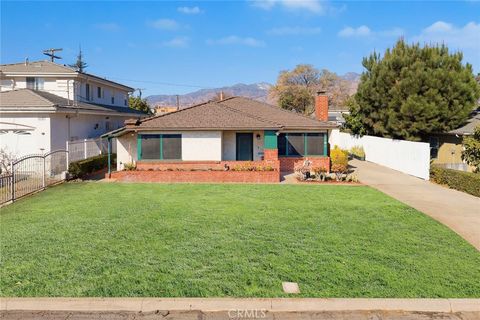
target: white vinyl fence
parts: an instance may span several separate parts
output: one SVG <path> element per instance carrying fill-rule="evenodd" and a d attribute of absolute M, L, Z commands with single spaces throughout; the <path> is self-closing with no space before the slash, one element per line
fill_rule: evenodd
<path fill-rule="evenodd" d="M 338 129 L 334 129 L 329 138 L 329 142 L 332 148 L 336 145 L 343 149 L 350 149 L 354 146 L 362 146 L 365 152 L 366 160 L 407 174 L 421 178 L 425 180 L 429 180 L 430 161 L 430 147 L 428 143 L 399 140 L 370 136 L 357 137 L 349 134 L 340 132 Z"/>
<path fill-rule="evenodd" d="M 108 151 L 108 144 L 107 139 L 95 138 L 97 139 L 84 139 L 72 141 L 67 141 L 66 146 L 68 153 L 68 163 L 89 158 L 95 156 L 102 154 L 106 154 Z M 111 146 L 112 148 L 111 153 L 116 153 L 116 144 L 113 140 Z"/>

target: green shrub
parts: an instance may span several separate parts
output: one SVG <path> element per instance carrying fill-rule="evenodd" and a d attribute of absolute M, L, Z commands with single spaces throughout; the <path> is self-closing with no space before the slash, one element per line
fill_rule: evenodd
<path fill-rule="evenodd" d="M 134 163 L 125 163 L 124 166 L 124 170 L 127 171 L 132 171 L 136 170 L 136 164 Z"/>
<path fill-rule="evenodd" d="M 231 167 L 231 171 L 273 171 L 275 170 L 272 166 L 268 165 L 265 166 L 261 165 L 254 165 L 253 163 L 247 162 L 243 164 L 241 164 L 235 165 L 232 169 Z"/>
<path fill-rule="evenodd" d="M 353 146 L 350 150 L 350 154 L 351 154 L 357 158 L 361 159 L 365 159 L 365 154 L 364 150 L 362 146 Z"/>
<path fill-rule="evenodd" d="M 330 157 L 332 165 L 343 165 L 347 166 L 348 164 L 348 151 L 340 148 L 339 147 L 338 145 L 335 145 L 333 149 L 330 152 Z"/>
<path fill-rule="evenodd" d="M 475 196 L 480 197 L 480 174 L 476 173 L 472 173 L 443 168 L 433 165 L 430 171 L 430 176 L 431 180 L 439 184 L 446 185 L 454 189 L 468 193 Z"/>
<path fill-rule="evenodd" d="M 83 178 L 87 175 L 94 172 L 108 167 L 108 155 L 100 155 L 92 157 L 86 159 L 77 161 L 70 163 L 68 172 L 74 177 L 77 178 Z M 112 154 L 111 158 L 112 166 L 116 161 L 116 154 Z"/>

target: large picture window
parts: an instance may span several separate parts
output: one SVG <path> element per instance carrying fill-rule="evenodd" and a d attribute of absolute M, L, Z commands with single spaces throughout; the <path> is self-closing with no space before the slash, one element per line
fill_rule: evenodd
<path fill-rule="evenodd" d="M 292 134 L 288 134 L 286 139 L 287 141 L 287 149 L 288 155 L 295 156 L 301 156 L 305 154 L 305 150 L 304 135 L 300 133 L 290 133 Z"/>
<path fill-rule="evenodd" d="M 181 160 L 182 156 L 181 139 L 181 134 L 147 134 L 145 135 L 140 135 L 139 142 L 139 160 Z"/>
<path fill-rule="evenodd" d="M 278 152 L 279 156 L 290 156 L 294 157 L 309 156 L 321 156 L 326 155 L 326 148 L 325 144 L 326 140 L 326 133 L 282 133 L 277 137 Z"/>
<path fill-rule="evenodd" d="M 160 159 L 160 135 L 142 135 L 141 138 L 141 159 Z"/>
<path fill-rule="evenodd" d="M 165 134 L 161 136 L 162 138 L 162 159 L 171 159 L 176 160 L 174 159 L 180 160 L 181 158 L 181 135 L 177 134 Z"/>

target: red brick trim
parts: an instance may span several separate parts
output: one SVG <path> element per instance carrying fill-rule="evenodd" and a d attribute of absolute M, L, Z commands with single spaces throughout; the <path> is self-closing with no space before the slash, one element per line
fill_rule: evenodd
<path fill-rule="evenodd" d="M 264 160 L 272 160 L 277 161 L 278 159 L 278 149 L 264 149 Z"/>
<path fill-rule="evenodd" d="M 222 183 L 226 182 L 249 183 L 278 183 L 280 180 L 280 175 L 279 171 L 119 171 L 117 172 L 112 172 L 111 177 L 117 181 L 128 182 L 157 182 L 172 183 L 179 182 L 190 183 L 203 182 Z"/>
<path fill-rule="evenodd" d="M 231 170 L 238 166 L 270 167 L 279 172 L 280 164 L 279 160 L 260 160 L 258 161 L 137 161 L 137 170 L 155 170 L 164 171 L 168 170 L 181 171 L 189 171 L 193 170 L 202 171 L 213 170 L 220 171 Z"/>

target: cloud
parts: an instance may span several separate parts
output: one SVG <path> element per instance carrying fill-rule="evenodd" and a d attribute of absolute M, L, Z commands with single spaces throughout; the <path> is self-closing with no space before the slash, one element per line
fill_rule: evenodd
<path fill-rule="evenodd" d="M 316 0 L 253 0 L 251 2 L 253 6 L 266 10 L 269 10 L 275 7 L 282 7 L 286 9 L 291 10 L 308 11 L 314 13 L 321 14 L 325 13 L 326 6 L 324 1 Z"/>
<path fill-rule="evenodd" d="M 397 38 L 405 35 L 405 30 L 404 30 L 401 28 L 396 27 L 394 28 L 385 30 L 377 32 L 376 34 L 380 36 L 387 37 L 397 37 Z"/>
<path fill-rule="evenodd" d="M 241 37 L 233 35 L 230 36 L 214 40 L 209 39 L 208 41 L 207 39 L 207 44 L 212 45 L 240 45 L 254 47 L 263 47 L 265 46 L 265 42 L 251 37 Z"/>
<path fill-rule="evenodd" d="M 179 48 L 184 48 L 188 47 L 189 42 L 189 38 L 187 37 L 176 37 L 168 41 L 163 42 L 162 45 L 166 47 Z"/>
<path fill-rule="evenodd" d="M 267 34 L 272 35 L 278 36 L 299 35 L 312 35 L 321 33 L 321 28 L 319 27 L 300 27 L 296 26 L 294 27 L 284 27 L 274 28 L 267 31 Z"/>
<path fill-rule="evenodd" d="M 94 25 L 95 28 L 101 30 L 105 31 L 114 32 L 118 31 L 121 29 L 119 25 L 116 23 L 110 22 L 108 23 L 99 23 Z"/>
<path fill-rule="evenodd" d="M 189 15 L 194 15 L 199 14 L 204 12 L 197 6 L 193 7 L 178 7 L 177 10 L 178 12 Z"/>
<path fill-rule="evenodd" d="M 357 28 L 347 27 L 346 27 L 337 34 L 341 37 L 362 37 L 371 35 L 371 30 L 367 26 L 363 25 Z"/>
<path fill-rule="evenodd" d="M 438 21 L 422 30 L 420 34 L 412 38 L 413 42 L 428 43 L 444 43 L 456 49 L 475 49 L 480 50 L 480 23 L 470 22 L 462 27 L 458 27 L 450 23 L 442 21 Z"/>
<path fill-rule="evenodd" d="M 164 19 L 159 19 L 152 21 L 148 22 L 148 25 L 152 27 L 153 28 L 163 30 L 175 30 L 179 29 L 180 26 L 175 20 L 171 19 L 166 19 L 162 18 Z"/>
<path fill-rule="evenodd" d="M 399 37 L 404 35 L 405 31 L 400 28 L 395 28 L 377 31 L 371 30 L 367 25 L 362 25 L 356 28 L 348 26 L 344 28 L 338 32 L 338 36 L 346 38 L 351 37 L 363 38 L 384 37 Z"/>

